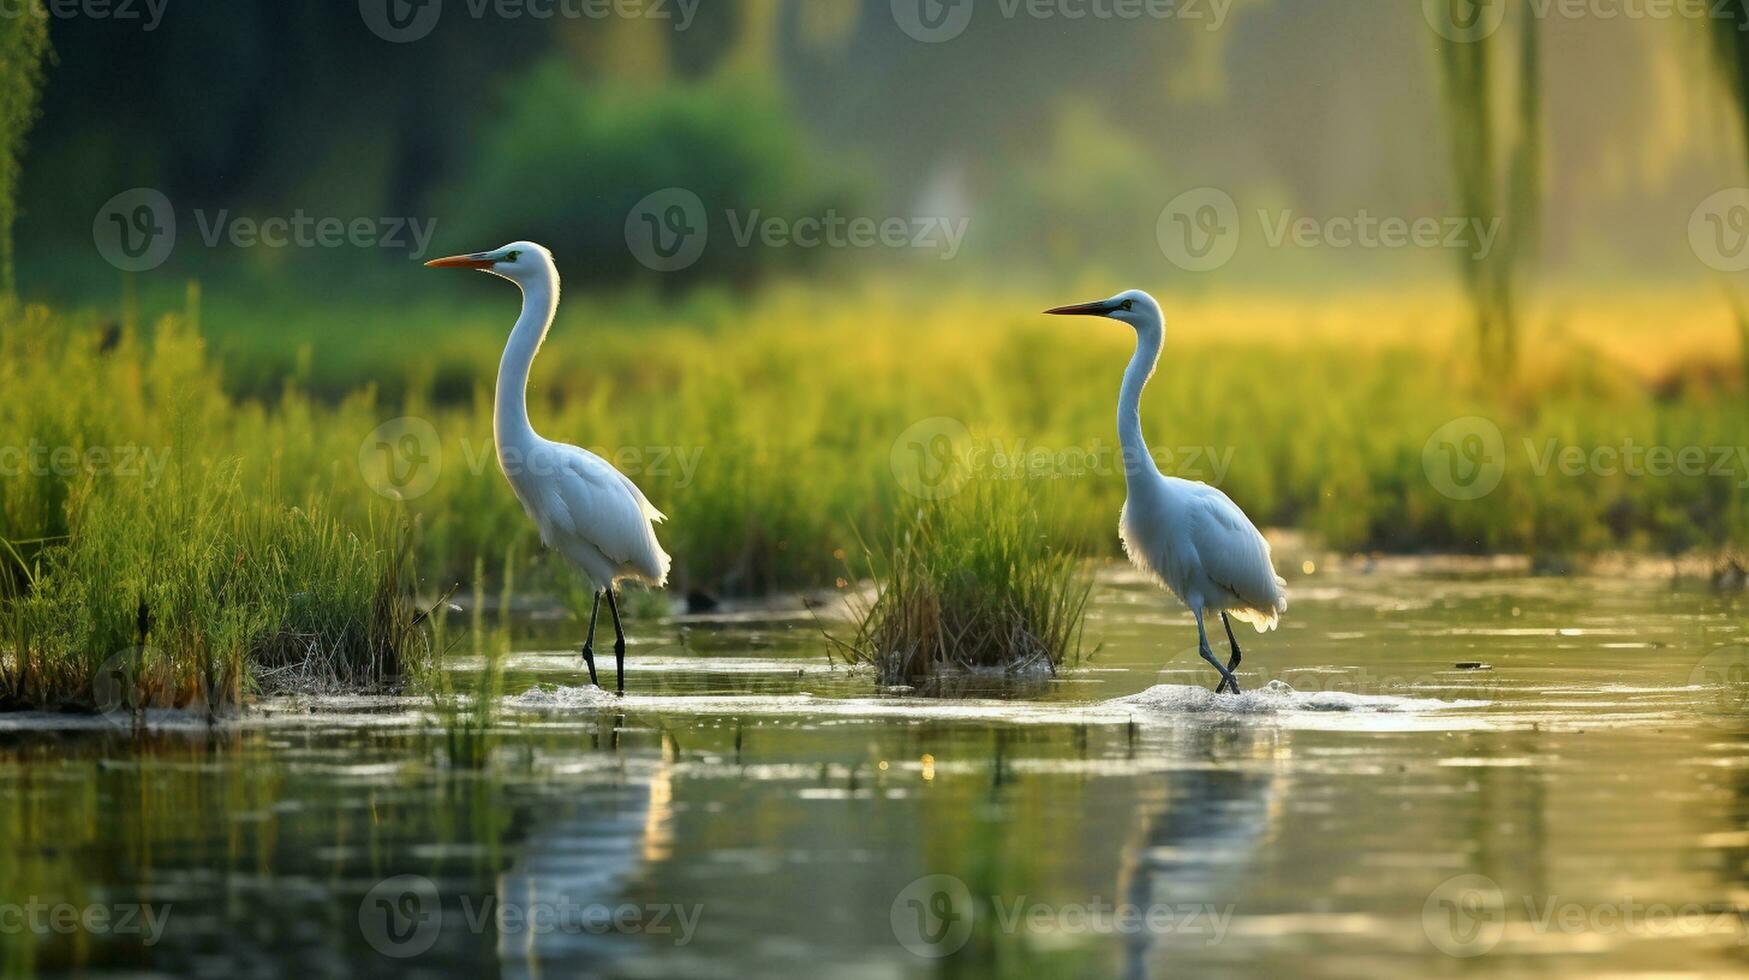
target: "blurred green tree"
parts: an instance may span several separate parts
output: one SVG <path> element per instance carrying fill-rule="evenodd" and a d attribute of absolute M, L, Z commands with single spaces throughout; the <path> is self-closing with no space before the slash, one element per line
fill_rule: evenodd
<path fill-rule="evenodd" d="M 825 171 L 777 88 L 755 74 L 721 72 L 706 82 L 675 80 L 657 83 L 584 82 L 569 65 L 551 59 L 506 85 L 503 111 L 480 135 L 458 178 L 439 193 L 432 211 L 447 216 L 445 235 L 461 248 L 533 235 L 552 247 L 563 267 L 580 268 L 584 282 L 612 281 L 647 271 L 628 244 L 628 221 L 679 222 L 658 232 L 666 242 L 672 233 L 688 240 L 702 232 L 709 245 L 681 277 L 749 282 L 778 265 L 798 265 L 818 254 L 819 249 L 758 247 L 751 224 L 847 211 L 860 200 L 859 182 L 837 169 Z"/>
<path fill-rule="evenodd" d="M 1716 63 L 1740 114 L 1744 116 L 1743 138 L 1749 142 L 1749 0 L 1722 0 L 1707 21 L 1711 29 Z"/>
<path fill-rule="evenodd" d="M 1539 27 L 1535 14 L 1520 6 L 1517 21 L 1459 39 L 1437 38 L 1436 43 L 1454 188 L 1463 217 L 1472 219 L 1468 236 L 1477 237 L 1476 220 L 1500 223 L 1496 245 L 1490 250 L 1471 240 L 1469 248 L 1456 250 L 1462 278 L 1474 305 L 1477 348 L 1483 372 L 1503 378 L 1511 375 L 1517 360 L 1520 309 L 1517 294 L 1539 239 L 1544 142 Z M 1447 24 L 1469 24 L 1479 6 L 1474 0 L 1440 0 Z M 1516 53 L 1508 46 L 1516 38 Z"/>
<path fill-rule="evenodd" d="M 1713 17 L 1709 18 L 1716 64 L 1742 121 L 1742 137 L 1749 143 L 1749 0 L 1722 0 Z M 1741 296 L 1733 289 L 1730 294 L 1739 334 L 1741 353 L 1741 364 L 1746 386 L 1749 386 L 1749 310 Z"/>
<path fill-rule="evenodd" d="M 0 19 L 0 296 L 11 296 L 16 290 L 13 229 L 17 213 L 17 195 L 25 138 L 37 114 L 43 62 L 48 50 L 48 18 L 40 0 L 26 0 Z"/>

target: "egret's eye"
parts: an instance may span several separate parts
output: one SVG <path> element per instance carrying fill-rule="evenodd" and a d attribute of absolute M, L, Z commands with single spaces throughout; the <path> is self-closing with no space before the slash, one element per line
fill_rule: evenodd
<path fill-rule="evenodd" d="M 1123 301 L 1121 308 L 1125 311 L 1133 311 L 1133 300 L 1127 299 Z"/>
<path fill-rule="evenodd" d="M 520 250 L 513 250 L 506 253 L 504 261 L 511 262 L 513 263 L 518 261 L 521 253 Z"/>

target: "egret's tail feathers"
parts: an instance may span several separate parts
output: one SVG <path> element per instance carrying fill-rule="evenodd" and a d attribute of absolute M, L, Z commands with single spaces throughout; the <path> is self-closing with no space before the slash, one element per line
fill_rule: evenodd
<path fill-rule="evenodd" d="M 1288 611 L 1288 600 L 1285 589 L 1285 580 L 1276 575 L 1277 592 L 1272 605 L 1267 608 L 1245 608 L 1228 610 L 1229 615 L 1234 619 L 1252 624 L 1258 633 L 1265 633 L 1276 629 L 1282 616 Z"/>
<path fill-rule="evenodd" d="M 620 578 L 636 581 L 654 589 L 666 588 L 673 560 L 661 547 L 652 543 L 652 553 L 632 566 L 628 566 Z"/>

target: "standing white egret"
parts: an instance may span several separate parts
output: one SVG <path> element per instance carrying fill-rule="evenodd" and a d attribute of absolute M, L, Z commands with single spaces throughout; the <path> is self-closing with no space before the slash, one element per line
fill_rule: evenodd
<path fill-rule="evenodd" d="M 559 298 L 559 278 L 549 250 L 531 242 L 517 242 L 493 251 L 454 256 L 425 263 L 428 267 L 477 269 L 512 281 L 523 291 L 523 307 L 504 351 L 496 387 L 494 430 L 500 466 L 527 514 L 537 525 L 546 546 L 559 552 L 589 581 L 594 597 L 588 633 L 582 651 L 592 682 L 599 686 L 593 655 L 593 642 L 600 600 L 605 595 L 614 621 L 617 689 L 622 694 L 625 642 L 614 590 L 619 582 L 632 579 L 659 588 L 665 585 L 672 561 L 657 540 L 653 525 L 665 519 L 632 481 L 596 455 L 580 448 L 544 439 L 533 430 L 527 413 L 526 394 L 531 365 L 553 321 Z"/>
<path fill-rule="evenodd" d="M 1048 310 L 1049 315 L 1083 315 L 1115 319 L 1131 325 L 1137 333 L 1137 348 L 1125 374 L 1119 396 L 1118 427 L 1128 491 L 1119 533 L 1132 562 L 1170 589 L 1194 613 L 1199 631 L 1200 654 L 1222 674 L 1215 691 L 1240 693 L 1234 672 L 1242 657 L 1228 616 L 1252 623 L 1259 633 L 1274 629 L 1288 607 L 1284 581 L 1274 571 L 1269 544 L 1237 505 L 1214 486 L 1161 475 L 1144 439 L 1140 422 L 1140 397 L 1158 362 L 1164 339 L 1164 320 L 1157 302 L 1145 292 L 1133 290 L 1104 301 Z M 1231 646 L 1231 662 L 1224 668 L 1211 650 L 1204 622 L 1204 613 L 1219 611 Z"/>

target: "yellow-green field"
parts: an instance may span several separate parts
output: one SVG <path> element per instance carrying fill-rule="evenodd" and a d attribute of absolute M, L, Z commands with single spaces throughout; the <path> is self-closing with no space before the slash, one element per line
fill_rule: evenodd
<path fill-rule="evenodd" d="M 490 412 L 497 353 L 514 313 L 514 294 L 498 289 L 449 306 L 296 311 L 269 327 L 219 299 L 137 326 L 37 309 L 7 309 L 0 347 L 0 522 L 7 571 L 0 701 L 17 705 L 82 701 L 99 666 L 139 644 L 166 651 L 159 700 L 186 701 L 195 688 L 227 702 L 314 658 L 329 682 L 366 683 L 414 656 L 404 596 L 436 594 L 512 557 L 521 590 L 562 595 L 566 572 L 545 555 L 495 466 Z M 1728 549 L 1745 541 L 1749 434 L 1737 324 L 1724 296 L 1592 295 L 1585 302 L 1553 300 L 1529 325 L 1516 377 L 1481 377 L 1471 366 L 1462 300 L 1453 293 L 1307 299 L 1166 297 L 1169 345 L 1143 407 L 1146 431 L 1166 472 L 1217 482 L 1263 525 L 1300 527 L 1337 549 L 1524 552 L 1551 557 L 1621 549 L 1658 553 Z M 537 430 L 594 449 L 622 467 L 671 518 L 660 535 L 675 558 L 675 591 L 744 596 L 832 583 L 859 568 L 859 541 L 879 541 L 926 502 L 986 480 L 1049 504 L 1041 530 L 1057 545 L 1112 557 L 1124 485 L 1114 447 L 1114 396 L 1132 341 L 1118 323 L 1047 321 L 1032 310 L 1113 291 L 1090 283 L 1080 296 L 782 288 L 739 299 L 705 295 L 668 308 L 648 299 L 569 297 L 535 371 L 532 412 Z"/>

